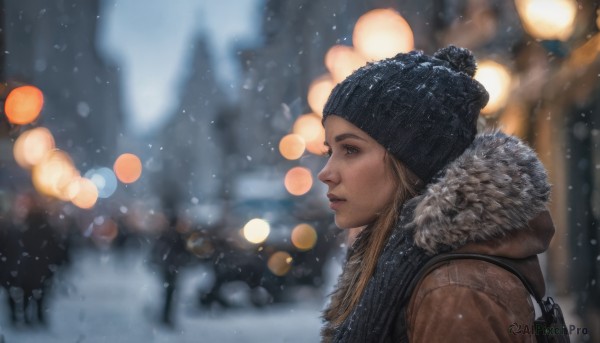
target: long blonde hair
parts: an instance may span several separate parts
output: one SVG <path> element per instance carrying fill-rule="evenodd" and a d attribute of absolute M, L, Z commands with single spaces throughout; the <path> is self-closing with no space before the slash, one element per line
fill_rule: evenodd
<path fill-rule="evenodd" d="M 403 203 L 416 195 L 423 186 L 423 182 L 400 161 L 394 157 L 386 153 L 384 160 L 394 179 L 396 191 L 393 199 L 382 211 L 373 222 L 360 233 L 360 246 L 353 246 L 354 252 L 347 263 L 360 263 L 361 268 L 355 268 L 348 288 L 341 294 L 335 294 L 340 297 L 340 310 L 334 318 L 332 323 L 335 327 L 344 321 L 358 303 L 375 269 L 380 254 L 398 219 L 398 211 Z"/>

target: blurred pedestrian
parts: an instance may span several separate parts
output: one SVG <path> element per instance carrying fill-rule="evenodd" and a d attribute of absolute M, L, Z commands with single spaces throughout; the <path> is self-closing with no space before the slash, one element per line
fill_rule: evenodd
<path fill-rule="evenodd" d="M 178 218 L 174 211 L 168 211 L 168 226 L 162 230 L 159 236 L 156 240 L 151 250 L 150 262 L 159 270 L 164 290 L 160 321 L 168 326 L 174 326 L 174 319 L 173 315 L 175 295 L 180 271 L 190 260 L 191 255 L 186 248 L 186 240 L 183 233 L 178 231 Z"/>
<path fill-rule="evenodd" d="M 4 272 L 3 285 L 8 291 L 8 297 L 12 323 L 17 324 L 21 322 L 28 324 L 38 323 L 44 325 L 46 324 L 47 301 L 51 288 L 54 275 L 60 266 L 68 260 L 68 253 L 64 238 L 50 223 L 42 198 L 33 194 L 24 194 L 15 206 L 23 206 L 27 209 L 17 208 L 15 214 L 25 210 L 25 220 L 20 224 L 18 219 L 13 225 L 7 225 L 4 235 L 5 241 L 4 255 L 2 259 Z"/>
<path fill-rule="evenodd" d="M 0 284 L 4 289 L 6 293 L 6 302 L 10 315 L 11 324 L 16 325 L 18 321 L 16 304 L 11 294 L 11 288 L 17 285 L 16 279 L 17 273 L 17 263 L 19 255 L 18 234 L 17 228 L 14 222 L 15 218 L 11 214 L 9 208 L 3 208 L 0 218 Z"/>
<path fill-rule="evenodd" d="M 544 294 L 544 281 L 537 256 L 546 250 L 555 230 L 546 208 L 550 192 L 545 169 L 532 150 L 516 138 L 497 132 L 477 134 L 478 115 L 488 100 L 488 92 L 473 77 L 477 66 L 470 50 L 449 46 L 430 56 L 414 51 L 369 64 L 359 69 L 334 88 L 325 106 L 323 121 L 330 158 L 318 178 L 328 186 L 328 196 L 337 226 L 344 229 L 361 228 L 348 253 L 347 260 L 330 303 L 324 313 L 323 342 L 529 342 L 535 339 L 532 335 L 510 335 L 509 326 L 514 323 L 533 326 L 534 312 L 529 293 L 519 279 L 509 271 L 488 262 L 462 259 L 445 263 L 423 278 L 412 294 L 409 285 L 422 266 L 434 256 L 446 252 L 479 253 L 509 258 L 540 292 Z"/>

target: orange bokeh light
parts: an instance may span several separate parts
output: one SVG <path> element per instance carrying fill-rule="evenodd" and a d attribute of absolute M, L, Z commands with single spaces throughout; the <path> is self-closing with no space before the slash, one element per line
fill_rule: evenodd
<path fill-rule="evenodd" d="M 73 179 L 79 177 L 79 172 L 76 170 L 70 157 L 67 153 L 58 149 L 53 149 L 46 153 L 41 161 L 32 168 L 32 179 L 34 186 L 39 193 L 65 200 L 65 194 L 68 188 Z"/>
<path fill-rule="evenodd" d="M 477 71 L 474 78 L 484 86 L 489 95 L 489 100 L 485 107 L 480 111 L 484 115 L 490 115 L 495 113 L 505 106 L 508 100 L 510 93 L 512 81 L 511 73 L 507 67 L 497 62 L 490 60 L 483 60 L 478 63 Z"/>
<path fill-rule="evenodd" d="M 309 114 L 305 114 L 298 117 L 293 125 L 293 133 L 300 135 L 307 142 L 311 141 L 318 138 L 319 134 L 319 130 L 322 126 L 321 122 L 321 118 L 317 115 L 311 113 Z"/>
<path fill-rule="evenodd" d="M 272 254 L 268 260 L 267 265 L 270 271 L 274 274 L 278 276 L 283 276 L 288 273 L 291 267 L 291 264 L 293 260 L 289 253 L 283 251 L 279 251 Z"/>
<path fill-rule="evenodd" d="M 292 129 L 293 133 L 300 135 L 304 140 L 306 144 L 306 149 L 313 154 L 321 155 L 327 150 L 324 144 L 325 136 L 325 132 L 321 120 L 322 118 L 316 114 L 310 113 L 298 117 L 294 124 Z"/>
<path fill-rule="evenodd" d="M 368 12 L 361 16 L 355 25 L 353 32 L 353 44 L 357 51 L 368 61 L 374 61 L 392 57 L 401 52 L 408 52 L 414 48 L 414 36 L 412 30 L 407 22 L 398 12 L 392 9 L 376 9 Z"/>
<path fill-rule="evenodd" d="M 47 128 L 39 127 L 23 132 L 16 140 L 13 149 L 13 153 L 15 160 L 22 168 L 29 169 L 41 162 L 45 154 L 55 148 L 55 142 L 51 133 Z"/>
<path fill-rule="evenodd" d="M 97 201 L 98 197 L 98 190 L 93 182 L 89 179 L 80 177 L 72 183 L 77 183 L 78 188 L 76 194 L 70 194 L 72 197 L 71 202 L 76 206 L 83 209 L 89 209 L 93 207 Z M 69 186 L 70 190 L 72 191 L 72 185 Z"/>
<path fill-rule="evenodd" d="M 311 173 L 307 168 L 299 167 L 294 167 L 287 172 L 285 176 L 284 183 L 286 189 L 289 193 L 293 195 L 300 196 L 306 194 L 311 188 L 313 184 L 313 179 Z"/>
<path fill-rule="evenodd" d="M 305 142 L 302 136 L 295 134 L 288 134 L 282 138 L 279 144 L 279 151 L 283 157 L 289 160 L 295 160 L 300 158 L 303 154 L 305 150 L 306 146 Z"/>
<path fill-rule="evenodd" d="M 141 175 L 142 171 L 142 166 L 141 161 L 136 155 L 129 153 L 124 153 L 117 158 L 114 164 L 113 169 L 117 177 L 121 182 L 126 183 L 132 183 L 138 180 Z"/>
<path fill-rule="evenodd" d="M 332 81 L 334 84 L 342 81 L 356 70 L 365 65 L 366 61 L 353 47 L 342 45 L 333 45 L 328 51 L 325 56 L 325 65 L 332 75 Z"/>
<path fill-rule="evenodd" d="M 323 127 L 322 126 L 318 128 L 318 135 L 317 137 L 306 144 L 306 149 L 311 153 L 319 156 L 324 155 L 327 151 L 328 147 L 324 144 L 325 138 L 325 131 Z"/>
<path fill-rule="evenodd" d="M 42 109 L 44 101 L 43 93 L 35 86 L 28 85 L 18 87 L 12 90 L 7 97 L 5 103 L 5 112 L 8 119 L 12 124 L 23 125 L 28 124 L 34 121 L 39 115 Z"/>
<path fill-rule="evenodd" d="M 303 223 L 296 226 L 293 230 L 291 234 L 291 240 L 293 245 L 299 250 L 304 251 L 312 249 L 315 245 L 317 241 L 317 233 L 315 229 L 311 225 Z"/>
<path fill-rule="evenodd" d="M 335 85 L 332 78 L 331 74 L 326 74 L 316 79 L 310 84 L 308 92 L 307 99 L 309 105 L 313 112 L 317 114 L 322 116 L 324 107 L 329 96 Z"/>

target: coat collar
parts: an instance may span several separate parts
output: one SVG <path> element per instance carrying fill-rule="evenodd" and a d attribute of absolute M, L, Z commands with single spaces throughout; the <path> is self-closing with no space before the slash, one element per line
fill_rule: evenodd
<path fill-rule="evenodd" d="M 412 200 L 417 202 L 413 220 L 415 244 L 432 255 L 448 250 L 454 250 L 469 243 L 496 240 L 506 236 L 514 236 L 516 232 L 530 229 L 529 221 L 545 210 L 550 194 L 550 187 L 545 169 L 533 150 L 518 139 L 497 131 L 478 134 L 469 148 L 460 156 L 448 165 L 426 188 L 423 194 Z M 552 234 L 540 234 L 538 238 L 548 241 Z M 550 222 L 543 231 L 547 233 L 553 227 Z M 530 251 L 531 256 L 540 251 Z M 548 242 L 541 242 L 546 248 Z"/>

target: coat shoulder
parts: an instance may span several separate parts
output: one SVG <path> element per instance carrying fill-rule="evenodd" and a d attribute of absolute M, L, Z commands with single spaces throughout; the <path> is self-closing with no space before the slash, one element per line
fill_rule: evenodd
<path fill-rule="evenodd" d="M 417 300 L 425 296 L 429 291 L 447 286 L 464 287 L 488 294 L 493 298 L 502 303 L 506 302 L 512 298 L 519 298 L 530 296 L 525 287 L 518 277 L 509 271 L 501 267 L 485 261 L 463 259 L 465 260 L 455 260 L 444 263 L 427 275 L 417 286 L 413 294 L 412 299 Z"/>
<path fill-rule="evenodd" d="M 476 260 L 455 260 L 444 263 L 423 278 L 414 290 L 406 312 L 409 335 L 413 337 L 417 336 L 439 334 L 443 333 L 447 335 L 454 332 L 464 337 L 487 327 L 485 331 L 506 333 L 510 324 L 515 323 L 529 324 L 533 322 L 535 314 L 532 300 L 522 282 L 512 273 L 500 267 L 484 261 Z"/>

